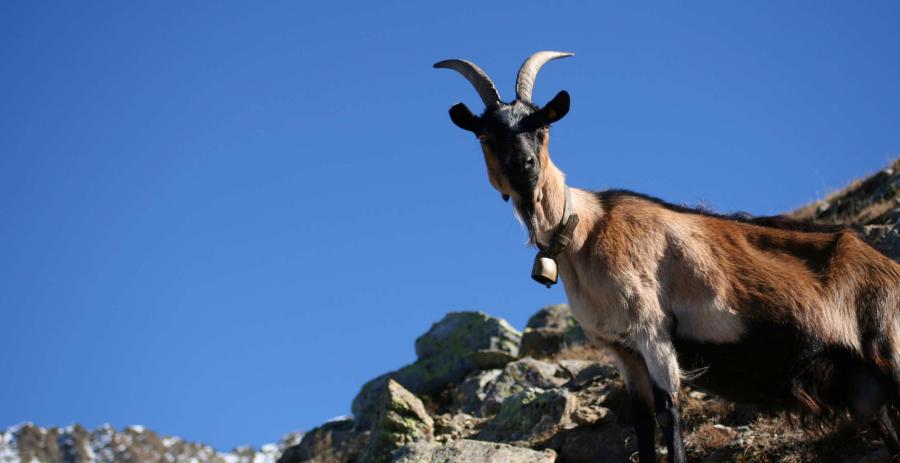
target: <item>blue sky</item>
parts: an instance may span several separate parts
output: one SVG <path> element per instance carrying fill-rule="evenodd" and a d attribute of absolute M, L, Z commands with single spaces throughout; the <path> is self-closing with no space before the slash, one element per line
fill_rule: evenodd
<path fill-rule="evenodd" d="M 547 48 L 574 51 L 576 57 L 549 63 L 536 82 L 535 101 L 544 103 L 562 88 L 572 93 L 572 111 L 552 129 L 551 154 L 575 187 L 632 189 L 679 203 L 766 215 L 789 210 L 882 167 L 900 151 L 900 2 L 551 2 L 281 2 L 71 2 L 5 1 L 0 10 L 0 428 L 27 420 L 43 425 L 140 424 L 226 449 L 245 443 L 257 445 L 349 412 L 350 400 L 366 380 L 414 360 L 413 340 L 449 310 L 478 309 L 503 317 L 520 327 L 538 307 L 565 299 L 559 286 L 549 291 L 529 281 L 532 253 L 509 207 L 489 186 L 475 138 L 451 125 L 446 110 L 459 100 L 480 111 L 479 97 L 463 78 L 430 65 L 451 56 L 472 59 L 491 73 L 504 99 L 511 99 L 517 67 L 529 53 Z"/>

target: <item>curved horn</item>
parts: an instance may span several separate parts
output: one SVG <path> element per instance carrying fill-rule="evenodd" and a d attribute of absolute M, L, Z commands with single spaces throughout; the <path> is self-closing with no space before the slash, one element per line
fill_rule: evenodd
<path fill-rule="evenodd" d="M 465 60 L 457 59 L 451 59 L 438 62 L 433 65 L 434 68 L 443 68 L 455 70 L 462 74 L 475 88 L 487 108 L 500 103 L 500 96 L 491 79 L 483 70 L 473 63 Z"/>
<path fill-rule="evenodd" d="M 523 101 L 530 102 L 535 79 L 537 74 L 543 65 L 549 61 L 554 59 L 572 56 L 575 53 L 551 51 L 542 51 L 533 54 L 523 62 L 518 73 L 516 84 L 517 99 Z"/>

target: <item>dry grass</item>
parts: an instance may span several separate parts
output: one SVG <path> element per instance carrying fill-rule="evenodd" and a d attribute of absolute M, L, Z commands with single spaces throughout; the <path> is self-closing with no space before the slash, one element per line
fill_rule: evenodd
<path fill-rule="evenodd" d="M 865 195 L 870 187 L 877 186 L 880 182 L 885 180 L 884 172 L 889 171 L 897 172 L 900 168 L 900 159 L 896 159 L 885 169 L 866 178 L 854 180 L 847 186 L 831 193 L 821 199 L 801 207 L 785 215 L 795 219 L 815 221 L 828 223 L 852 225 L 864 225 L 879 217 L 897 205 L 895 201 L 896 195 L 873 202 Z M 859 207 L 837 213 L 834 209 L 830 210 L 820 211 L 820 206 L 827 204 L 831 205 L 842 202 L 857 202 Z"/>
<path fill-rule="evenodd" d="M 883 447 L 876 435 L 867 428 L 846 424 L 836 429 L 821 432 L 803 429 L 795 419 L 788 415 L 767 413 L 751 406 L 736 405 L 685 386 L 682 391 L 682 419 L 684 439 L 689 461 L 714 462 L 783 462 L 787 463 L 818 462 L 831 463 L 882 461 L 877 458 L 872 459 L 871 455 Z M 605 351 L 588 346 L 571 346 L 550 360 L 584 360 L 608 364 L 610 357 Z M 627 410 L 621 410 L 628 405 L 624 400 L 615 400 L 608 404 L 626 423 L 630 425 Z M 663 441 L 659 441 L 660 461 L 665 461 Z"/>

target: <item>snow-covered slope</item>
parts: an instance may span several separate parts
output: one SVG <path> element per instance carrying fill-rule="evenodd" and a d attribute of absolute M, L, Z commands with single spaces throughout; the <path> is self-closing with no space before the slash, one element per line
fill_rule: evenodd
<path fill-rule="evenodd" d="M 128 426 L 120 432 L 107 424 L 90 431 L 78 425 L 61 428 L 44 428 L 28 423 L 19 425 L 0 431 L 0 463 L 84 463 L 88 462 L 107 463 L 118 462 L 140 463 L 147 462 L 182 463 L 275 463 L 283 451 L 301 440 L 303 434 L 298 432 L 286 434 L 278 444 L 263 445 L 260 449 L 241 447 L 229 452 L 219 452 L 207 445 L 191 442 L 175 437 L 160 436 L 141 426 Z"/>

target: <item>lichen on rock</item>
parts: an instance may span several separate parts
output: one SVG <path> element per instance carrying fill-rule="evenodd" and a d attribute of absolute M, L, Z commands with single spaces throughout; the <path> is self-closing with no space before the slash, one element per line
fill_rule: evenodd
<path fill-rule="evenodd" d="M 434 424 L 433 420 L 426 410 L 422 401 L 394 380 L 390 378 L 386 383 L 379 400 L 379 411 L 369 438 L 369 442 L 360 459 L 360 463 L 381 463 L 387 461 L 392 453 L 398 449 L 413 442 L 433 440 Z"/>

